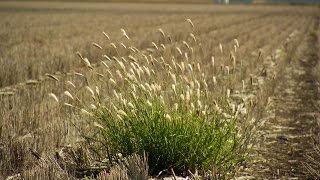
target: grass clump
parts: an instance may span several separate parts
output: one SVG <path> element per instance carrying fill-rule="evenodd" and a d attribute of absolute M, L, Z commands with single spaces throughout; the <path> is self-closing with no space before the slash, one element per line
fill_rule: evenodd
<path fill-rule="evenodd" d="M 65 104 L 69 107 L 78 109 L 90 117 L 88 123 L 91 130 L 83 132 L 90 148 L 99 155 L 102 159 L 106 158 L 110 163 L 118 163 L 121 159 L 135 155 L 146 155 L 150 174 L 155 175 L 165 171 L 182 175 L 198 172 L 205 176 L 209 172 L 222 175 L 230 174 L 237 164 L 243 159 L 247 140 L 247 136 L 240 121 L 247 115 L 246 104 L 229 98 L 231 91 L 228 86 L 235 77 L 230 73 L 236 71 L 235 56 L 233 55 L 233 66 L 227 66 L 227 74 L 224 70 L 218 71 L 214 63 L 214 57 L 206 64 L 202 61 L 203 57 L 201 44 L 195 44 L 196 37 L 191 33 L 194 38 L 188 38 L 189 41 L 170 41 L 165 45 L 161 43 L 162 50 L 153 42 L 149 44 L 155 48 L 150 48 L 146 51 L 127 45 L 129 51 L 115 48 L 120 57 L 103 55 L 106 60 L 101 62 L 101 66 L 93 67 L 89 60 L 78 53 L 89 71 L 83 74 L 75 73 L 80 77 L 85 79 L 83 88 L 71 90 L 64 93 L 68 100 Z M 131 45 L 130 38 L 126 37 L 127 43 Z M 59 103 L 58 97 L 51 95 Z M 79 86 L 69 82 L 74 87 Z M 99 49 L 104 50 L 99 45 Z"/>
<path fill-rule="evenodd" d="M 134 101 L 134 109 L 125 108 L 121 115 L 113 112 L 107 108 L 102 108 L 97 111 L 96 116 L 96 120 L 101 124 L 100 137 L 107 146 L 105 149 L 109 149 L 110 158 L 114 159 L 120 153 L 125 156 L 147 152 L 151 173 L 158 173 L 168 168 L 172 168 L 176 171 L 181 172 L 194 169 L 198 167 L 205 169 L 214 167 L 222 171 L 228 170 L 236 164 L 241 157 L 238 153 L 242 140 L 237 131 L 238 118 L 234 115 L 227 118 L 222 115 L 208 109 L 210 113 L 206 114 L 200 114 L 199 111 L 185 112 L 187 108 L 183 106 L 176 111 L 168 112 L 168 108 L 157 99 L 151 101 L 152 105 L 148 104 L 145 100 L 139 98 Z M 123 117 L 119 118 L 122 114 Z"/>

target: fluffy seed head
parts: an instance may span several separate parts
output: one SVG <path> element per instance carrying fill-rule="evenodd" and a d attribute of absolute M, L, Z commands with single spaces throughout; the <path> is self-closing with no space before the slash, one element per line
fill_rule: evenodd
<path fill-rule="evenodd" d="M 189 50 L 190 48 L 189 44 L 185 41 L 183 41 L 183 43 Z"/>
<path fill-rule="evenodd" d="M 101 129 L 104 129 L 104 127 L 98 123 L 96 122 L 94 122 L 93 125 L 94 126 Z"/>
<path fill-rule="evenodd" d="M 192 26 L 190 27 L 194 28 L 194 25 L 191 19 L 187 19 L 187 22 Z"/>
<path fill-rule="evenodd" d="M 152 44 L 155 48 L 156 49 L 158 50 L 159 49 L 157 45 L 153 42 L 152 43 Z"/>
<path fill-rule="evenodd" d="M 52 93 L 47 94 L 50 96 L 48 97 L 50 97 L 55 101 L 58 103 L 59 103 L 59 101 L 56 95 Z"/>
<path fill-rule="evenodd" d="M 146 102 L 148 106 L 152 107 L 152 103 L 148 100 Z"/>
<path fill-rule="evenodd" d="M 70 81 L 65 82 L 70 85 L 75 88 L 77 87 L 74 85 L 75 84 Z"/>
<path fill-rule="evenodd" d="M 124 111 L 120 109 L 120 110 L 117 111 L 118 114 L 122 116 L 127 117 L 127 115 Z"/>
<path fill-rule="evenodd" d="M 85 109 L 81 109 L 80 112 L 86 115 L 90 115 L 89 116 L 92 114 L 90 113 L 86 110 Z"/>
<path fill-rule="evenodd" d="M 87 58 L 84 58 L 82 59 L 85 64 L 88 68 L 93 69 L 93 68 L 90 62 Z"/>
<path fill-rule="evenodd" d="M 116 81 L 112 78 L 109 79 L 109 80 L 112 84 L 117 85 Z"/>
<path fill-rule="evenodd" d="M 50 74 L 46 73 L 45 75 L 54 80 L 58 82 L 59 82 L 59 79 L 56 77 Z"/>
<path fill-rule="evenodd" d="M 174 107 L 175 111 L 177 111 L 179 106 L 178 107 L 178 103 L 174 103 Z"/>
<path fill-rule="evenodd" d="M 73 105 L 68 103 L 64 103 L 64 105 L 69 107 L 73 107 Z"/>
<path fill-rule="evenodd" d="M 245 82 L 246 81 L 242 80 L 242 90 L 245 90 Z"/>
<path fill-rule="evenodd" d="M 120 43 L 120 44 L 124 49 L 128 49 L 127 48 L 124 44 L 125 43 Z"/>
<path fill-rule="evenodd" d="M 182 55 L 182 52 L 180 48 L 178 47 L 176 47 L 176 48 L 180 55 Z"/>
<path fill-rule="evenodd" d="M 170 115 L 168 114 L 166 114 L 165 117 L 167 120 L 171 120 L 172 119 Z"/>
<path fill-rule="evenodd" d="M 234 39 L 235 44 L 237 48 L 241 48 L 240 47 L 239 43 L 237 39 Z"/>
<path fill-rule="evenodd" d="M 69 91 L 65 91 L 64 94 L 65 95 L 71 99 L 74 100 L 73 96 L 72 95 Z"/>
<path fill-rule="evenodd" d="M 115 49 L 117 49 L 117 47 L 114 43 L 110 43 L 110 46 L 114 48 Z"/>
<path fill-rule="evenodd" d="M 228 98 L 230 98 L 230 89 L 227 89 L 226 96 Z"/>
<path fill-rule="evenodd" d="M 219 43 L 219 48 L 222 55 L 223 52 L 223 48 L 221 43 Z"/>
<path fill-rule="evenodd" d="M 213 55 L 211 58 L 211 65 L 213 69 L 215 65 L 215 59 Z"/>
<path fill-rule="evenodd" d="M 165 38 L 165 34 L 163 30 L 160 28 L 158 30 L 161 34 L 163 37 L 164 38 Z"/>
<path fill-rule="evenodd" d="M 123 29 L 121 29 L 122 35 L 128 39 L 129 41 L 130 39 L 127 34 L 125 30 Z"/>
<path fill-rule="evenodd" d="M 107 39 L 110 40 L 110 38 L 106 32 L 102 32 Z"/>
<path fill-rule="evenodd" d="M 92 45 L 102 50 L 103 48 L 98 44 L 93 42 Z"/>
<path fill-rule="evenodd" d="M 197 41 L 195 35 L 192 33 L 190 33 L 190 37 L 194 40 L 195 43 Z"/>

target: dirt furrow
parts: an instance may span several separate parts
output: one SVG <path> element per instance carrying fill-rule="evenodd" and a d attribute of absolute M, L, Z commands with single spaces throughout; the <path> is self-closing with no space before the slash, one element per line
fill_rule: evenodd
<path fill-rule="evenodd" d="M 263 124 L 258 131 L 257 143 L 254 147 L 253 163 L 249 167 L 251 173 L 255 178 L 272 179 L 312 179 L 305 168 L 304 164 L 307 163 L 306 155 L 313 152 L 313 145 L 312 132 L 317 125 L 315 117 L 317 116 L 317 110 L 314 106 L 313 102 L 319 99 L 318 85 L 314 76 L 313 69 L 318 64 L 318 58 L 314 48 L 316 40 L 314 37 L 307 35 L 305 39 L 301 42 L 292 57 L 282 70 L 282 74 L 280 74 L 278 85 L 276 86 L 274 94 L 271 98 L 270 105 L 267 110 L 268 116 Z"/>

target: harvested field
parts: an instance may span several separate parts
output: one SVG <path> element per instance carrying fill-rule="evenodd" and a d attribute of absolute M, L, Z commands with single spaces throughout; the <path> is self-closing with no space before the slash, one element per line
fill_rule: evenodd
<path fill-rule="evenodd" d="M 219 179 L 298 179 L 316 179 L 320 177 L 320 158 L 319 143 L 320 116 L 319 86 L 320 80 L 319 65 L 320 19 L 319 7 L 311 6 L 232 5 L 190 4 L 153 4 L 62 2 L 4 2 L 0 3 L 0 179 L 70 179 L 92 177 L 99 179 L 165 177 L 174 176 Z M 149 124 L 153 129 L 150 136 L 148 122 L 139 120 L 156 116 L 168 124 Z M 126 120 L 132 124 L 122 127 L 130 129 L 122 132 L 120 124 L 108 124 L 107 119 L 116 122 Z M 217 129 L 210 134 L 210 129 L 203 132 L 199 125 L 207 124 Z M 121 135 L 111 138 L 112 127 Z M 165 131 L 180 123 L 185 125 L 171 131 Z M 169 162 L 161 164 L 156 159 L 164 158 L 164 154 L 170 154 L 160 162 Z M 122 133 L 129 139 L 120 139 Z M 143 147 L 143 155 L 137 144 Z M 122 162 L 122 155 L 128 158 Z M 132 145 L 131 149 L 122 144 Z M 211 156 L 210 151 L 219 155 Z M 212 136 L 222 141 L 214 141 Z M 154 160 L 152 154 L 158 154 Z"/>

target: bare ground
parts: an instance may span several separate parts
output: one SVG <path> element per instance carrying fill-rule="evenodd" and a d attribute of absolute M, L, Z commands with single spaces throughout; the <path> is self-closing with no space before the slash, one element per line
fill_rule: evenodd
<path fill-rule="evenodd" d="M 316 117 L 320 115 L 314 103 L 319 100 L 319 85 L 315 76 L 314 69 L 319 61 L 317 45 L 318 41 L 316 36 L 308 34 L 301 42 L 298 46 L 292 57 L 282 70 L 280 70 L 279 81 L 276 86 L 274 94 L 269 101 L 270 106 L 267 109 L 268 117 L 264 118 L 264 122 L 258 130 L 258 134 L 257 143 L 254 147 L 252 156 L 253 161 L 248 167 L 252 178 L 265 179 L 316 179 L 320 178 L 310 175 L 304 165 L 309 162 L 306 157 L 314 152 L 313 146 L 314 142 L 313 134 L 319 130 Z"/>

